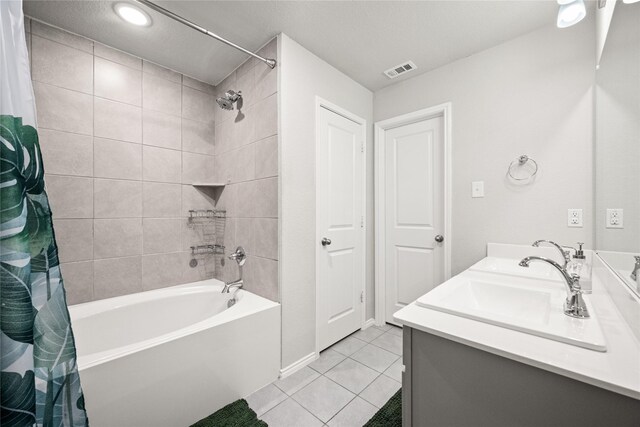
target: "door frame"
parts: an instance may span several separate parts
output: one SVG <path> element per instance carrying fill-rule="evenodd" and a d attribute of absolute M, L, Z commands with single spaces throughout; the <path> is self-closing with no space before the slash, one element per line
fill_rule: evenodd
<path fill-rule="evenodd" d="M 318 175 L 318 162 L 321 147 L 320 145 L 321 133 L 319 124 L 321 116 L 322 109 L 330 111 L 358 124 L 362 131 L 363 138 L 362 145 L 363 149 L 362 162 L 362 210 L 363 226 L 361 227 L 362 249 L 362 264 L 363 272 L 362 276 L 364 280 L 361 286 L 361 290 L 363 297 L 361 304 L 361 325 L 364 325 L 366 320 L 366 304 L 367 300 L 366 287 L 366 267 L 367 241 L 366 237 L 367 225 L 367 210 L 366 212 L 367 200 L 366 194 L 367 176 L 367 121 L 363 118 L 356 115 L 345 109 L 318 96 L 317 95 L 315 101 L 316 105 L 315 124 L 316 128 L 315 153 L 315 170 L 314 174 L 316 201 L 315 213 L 316 217 L 316 238 L 315 242 L 316 252 L 315 271 L 316 269 L 315 280 L 316 315 L 315 324 L 315 352 L 317 356 L 320 351 L 319 333 L 318 333 L 320 322 L 319 297 L 320 265 L 323 252 L 318 243 L 325 231 L 320 229 L 320 225 L 318 220 L 319 214 L 322 204 L 320 199 Z"/>
<path fill-rule="evenodd" d="M 386 240 L 385 219 L 385 156 L 384 143 L 387 130 L 437 117 L 443 117 L 443 137 L 444 167 L 443 171 L 444 195 L 444 252 L 444 275 L 445 281 L 451 278 L 451 229 L 452 199 L 451 195 L 452 183 L 452 103 L 448 102 L 374 123 L 374 189 L 375 235 L 375 321 L 378 326 L 384 324 L 386 297 L 386 261 L 385 244 Z"/>

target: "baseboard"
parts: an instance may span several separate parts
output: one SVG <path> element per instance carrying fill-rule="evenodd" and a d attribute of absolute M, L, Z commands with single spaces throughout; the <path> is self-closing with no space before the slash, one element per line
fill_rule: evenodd
<path fill-rule="evenodd" d="M 376 324 L 375 318 L 371 318 L 371 319 L 366 320 L 362 326 L 361 330 L 364 330 Z"/>
<path fill-rule="evenodd" d="M 284 378 L 296 372 L 315 360 L 319 358 L 319 353 L 313 352 L 306 356 L 305 356 L 297 361 L 280 370 L 280 378 Z"/>

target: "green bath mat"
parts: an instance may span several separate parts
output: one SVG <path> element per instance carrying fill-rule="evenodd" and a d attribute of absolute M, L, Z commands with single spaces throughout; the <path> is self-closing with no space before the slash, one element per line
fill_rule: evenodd
<path fill-rule="evenodd" d="M 205 418 L 195 423 L 190 427 L 267 427 L 266 423 L 258 419 L 255 412 L 250 408 L 245 399 L 240 399 L 226 406 Z"/>
<path fill-rule="evenodd" d="M 380 410 L 366 423 L 364 427 L 402 427 L 402 405 L 401 390 L 398 390 Z"/>

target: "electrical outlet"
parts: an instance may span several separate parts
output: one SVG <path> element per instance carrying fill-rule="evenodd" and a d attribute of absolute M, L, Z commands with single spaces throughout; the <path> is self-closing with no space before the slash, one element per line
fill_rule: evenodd
<path fill-rule="evenodd" d="M 623 209 L 606 209 L 606 228 L 623 228 Z"/>
<path fill-rule="evenodd" d="M 568 227 L 583 227 L 583 210 L 581 209 L 568 209 Z"/>
<path fill-rule="evenodd" d="M 475 181 L 477 182 L 472 182 L 472 198 L 479 198 L 484 197 L 484 182 L 482 181 Z"/>

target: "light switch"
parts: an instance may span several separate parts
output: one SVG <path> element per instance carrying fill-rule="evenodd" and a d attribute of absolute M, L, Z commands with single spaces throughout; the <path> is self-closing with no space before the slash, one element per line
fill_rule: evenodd
<path fill-rule="evenodd" d="M 479 198 L 484 197 L 484 182 L 482 181 L 475 181 L 477 182 L 472 182 L 472 198 Z"/>

